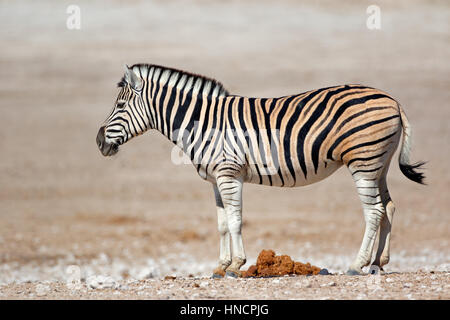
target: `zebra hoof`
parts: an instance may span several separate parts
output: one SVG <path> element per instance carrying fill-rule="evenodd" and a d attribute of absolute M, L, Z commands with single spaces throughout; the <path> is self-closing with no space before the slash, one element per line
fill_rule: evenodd
<path fill-rule="evenodd" d="M 238 278 L 239 276 L 239 274 L 233 271 L 226 271 L 225 277 L 226 276 L 228 278 Z"/>
<path fill-rule="evenodd" d="M 349 269 L 348 271 L 347 269 L 346 275 L 352 276 L 359 275 L 363 275 L 365 274 L 361 271 L 360 271 L 353 269 Z"/>
<path fill-rule="evenodd" d="M 222 274 L 214 273 L 213 274 L 211 278 L 214 279 L 219 279 L 223 278 L 223 275 Z"/>

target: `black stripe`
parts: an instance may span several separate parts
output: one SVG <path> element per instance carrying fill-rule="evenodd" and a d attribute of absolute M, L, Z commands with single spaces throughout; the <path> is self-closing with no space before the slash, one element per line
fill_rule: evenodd
<path fill-rule="evenodd" d="M 364 161 L 368 160 L 367 161 L 382 157 L 382 156 L 386 154 L 387 151 L 384 152 L 376 155 L 376 156 L 365 158 L 357 158 L 353 159 L 348 162 L 347 161 L 347 166 L 351 165 L 353 162 L 358 161 Z"/>
<path fill-rule="evenodd" d="M 274 166 L 279 168 L 278 159 L 278 153 L 276 149 L 272 144 L 272 135 L 270 123 L 270 113 L 273 109 L 275 105 L 275 99 L 272 99 L 268 112 L 266 112 L 266 107 L 267 99 L 260 99 L 260 103 L 264 116 L 264 123 L 267 136 L 270 149 L 270 154 L 274 163 Z M 274 185 L 273 184 L 273 183 L 271 175 L 268 175 L 270 186 Z M 274 155 L 272 151 L 276 151 Z M 266 164 L 266 169 L 267 167 L 267 162 Z"/>
<path fill-rule="evenodd" d="M 346 124 L 352 120 L 360 116 L 373 111 L 381 110 L 390 108 L 392 107 L 370 107 L 352 115 L 347 118 L 341 122 L 341 124 L 337 127 L 336 132 L 339 132 L 342 128 Z"/>
<path fill-rule="evenodd" d="M 136 118 L 139 118 L 145 126 L 145 121 L 140 114 L 138 110 L 137 99 L 138 101 L 137 97 L 134 97 L 133 100 L 133 104 L 134 108 L 132 109 L 131 107 L 130 110 L 131 114 L 130 115 L 132 120 L 134 119 L 137 124 L 139 127 L 141 132 L 145 131 L 144 130 L 141 126 L 138 119 Z"/>
<path fill-rule="evenodd" d="M 166 118 L 165 120 L 167 124 L 168 132 L 168 138 L 171 139 L 172 131 L 172 124 L 170 121 L 173 110 L 174 107 L 179 107 L 180 103 L 178 106 L 174 106 L 174 105 L 176 97 L 178 91 L 178 97 L 180 102 L 181 95 L 182 96 L 177 89 L 177 87 L 182 76 L 178 73 L 178 77 L 176 81 L 171 90 L 166 110 Z M 170 82 L 170 78 L 169 76 L 169 80 Z"/>
<path fill-rule="evenodd" d="M 201 130 L 201 131 L 200 135 L 193 148 L 195 152 L 199 150 L 202 143 L 205 142 L 205 144 L 203 148 L 200 153 L 200 158 L 201 156 L 202 158 L 206 151 L 206 149 L 209 144 L 209 139 L 210 139 L 206 134 L 209 118 L 209 113 L 212 103 L 212 101 L 210 97 L 206 97 L 200 96 L 202 100 L 206 98 L 206 108 L 203 114 L 204 114 L 204 119 L 203 123 L 198 122 L 199 126 L 201 125 L 201 128 L 197 128 L 197 130 Z"/>
<path fill-rule="evenodd" d="M 380 196 L 380 194 L 379 194 L 372 196 L 374 195 L 370 195 L 358 193 L 360 196 L 364 196 L 374 198 L 376 198 Z"/>
<path fill-rule="evenodd" d="M 355 175 L 356 173 L 363 172 L 373 172 L 377 171 L 383 167 L 384 166 L 379 166 L 381 167 L 378 167 L 374 169 L 365 169 L 357 170 L 352 173 L 352 175 Z"/>
<path fill-rule="evenodd" d="M 192 106 L 193 110 L 193 111 L 186 127 L 186 131 L 190 133 L 190 137 L 191 137 L 190 141 L 185 146 L 187 147 L 193 144 L 195 139 L 196 131 L 199 128 L 194 127 L 195 123 L 199 121 L 201 113 L 202 103 L 202 97 L 197 95 L 197 99 L 194 106 Z M 191 148 L 191 152 L 190 156 L 191 160 L 194 160 L 194 156 L 195 148 Z"/>
<path fill-rule="evenodd" d="M 248 98 L 248 103 L 249 103 L 252 126 L 253 131 L 254 130 L 256 137 L 256 149 L 260 156 L 263 163 L 261 164 L 263 168 L 266 168 L 267 161 L 264 150 L 264 146 L 262 146 L 263 150 L 261 150 L 260 144 L 262 137 L 260 130 L 263 129 L 259 127 L 257 116 L 257 114 L 255 100 L 255 98 Z M 266 169 L 266 175 L 269 179 L 270 185 L 272 185 L 272 180 L 270 176 L 267 171 Z M 254 148 L 251 144 L 249 147 L 250 152 L 253 152 Z M 258 165 L 255 160 L 255 166 L 260 166 Z M 261 176 L 260 183 L 261 185 L 262 183 L 262 178 Z M 256 160 L 257 155 L 253 156 Z M 250 138 L 250 142 L 252 141 Z"/>
<path fill-rule="evenodd" d="M 127 127 L 127 129 L 128 131 L 125 132 L 130 132 L 131 134 L 131 129 L 130 124 L 128 120 L 120 116 L 116 116 L 112 122 L 111 120 L 111 124 L 113 121 L 120 120 L 121 120 L 121 121 L 126 123 Z M 123 111 L 122 111 L 119 113 L 128 113 Z"/>
<path fill-rule="evenodd" d="M 288 98 L 282 103 L 282 104 L 279 112 L 277 116 L 275 129 L 279 131 L 280 133 L 281 123 L 284 118 L 287 111 L 288 107 L 292 101 L 296 98 L 298 98 L 298 96 L 292 96 Z M 278 174 L 282 182 L 281 186 L 285 186 L 283 185 L 285 184 L 281 168 L 279 165 Z M 273 99 L 276 104 L 275 100 L 278 102 L 281 98 L 277 99 Z M 279 138 L 280 146 L 281 144 L 280 137 L 277 138 Z"/>
<path fill-rule="evenodd" d="M 186 97 L 184 103 L 180 104 L 176 111 L 172 126 L 173 130 L 173 134 L 172 141 L 175 142 L 178 140 L 178 136 L 180 133 L 179 131 L 183 122 L 184 118 L 186 115 L 186 111 L 190 105 L 192 100 L 193 93 L 193 89 L 191 86 L 191 89 L 187 92 L 186 93 Z"/>
<path fill-rule="evenodd" d="M 234 114 L 233 110 L 234 106 L 234 101 L 238 98 L 238 103 L 236 113 L 238 116 L 241 127 L 241 130 L 244 136 L 247 141 L 247 146 L 249 146 L 249 139 L 244 119 L 243 118 L 243 97 L 234 97 L 230 102 L 228 108 L 228 119 L 230 124 L 231 124 L 230 128 L 233 132 L 235 139 L 233 139 L 239 147 L 241 154 L 245 154 L 245 148 L 242 141 L 241 142 L 238 136 L 237 130 L 239 130 L 237 126 L 235 125 L 233 116 Z M 229 131 L 224 134 L 228 137 Z M 230 142 L 231 149 L 232 147 Z"/>
<path fill-rule="evenodd" d="M 371 141 L 359 144 L 349 148 L 343 152 L 341 154 L 341 161 L 345 155 L 346 154 L 351 151 L 359 148 L 371 145 L 374 145 L 384 141 L 394 136 L 394 135 L 398 133 L 396 132 L 393 133 L 388 135 L 384 137 L 374 141 Z M 328 153 L 327 158 L 331 160 L 335 160 L 332 158 L 332 154 Z"/>
<path fill-rule="evenodd" d="M 365 124 L 356 127 L 348 131 L 340 136 L 339 137 L 333 144 L 328 151 L 327 156 L 329 159 L 332 154 L 334 150 L 343 140 L 356 133 L 363 130 L 368 128 L 374 125 L 388 121 L 392 119 L 400 117 L 398 116 L 400 115 L 395 115 L 389 117 L 369 122 Z"/>
<path fill-rule="evenodd" d="M 145 100 L 147 104 L 149 116 L 149 118 L 153 124 L 154 127 L 156 127 L 156 121 L 154 113 L 152 112 L 154 108 L 151 108 L 150 99 L 149 100 L 149 95 L 151 95 L 151 86 L 148 85 L 146 90 L 142 93 L 144 93 Z M 150 79 L 148 79 L 148 82 L 150 82 Z M 150 75 L 150 70 L 149 73 Z M 149 91 L 150 88 L 150 93 Z"/>
<path fill-rule="evenodd" d="M 152 97 L 154 103 L 155 117 L 158 119 L 156 120 L 161 119 L 161 116 L 158 114 L 159 112 L 158 106 L 155 100 L 157 99 L 155 99 L 159 92 L 160 83 L 160 79 L 162 75 L 163 72 L 160 72 L 155 82 L 156 83 L 155 92 L 155 97 Z M 158 129 L 160 129 L 157 125 L 161 126 L 161 123 L 157 123 L 155 123 L 155 127 Z"/>
<path fill-rule="evenodd" d="M 164 120 L 165 115 L 163 111 L 164 107 L 164 100 L 165 100 L 168 89 L 168 83 L 166 82 L 162 87 L 160 97 L 158 105 L 157 103 L 159 110 L 159 117 L 160 129 L 162 134 L 166 135 L 168 134 L 164 131 L 164 127 L 165 119 Z"/>

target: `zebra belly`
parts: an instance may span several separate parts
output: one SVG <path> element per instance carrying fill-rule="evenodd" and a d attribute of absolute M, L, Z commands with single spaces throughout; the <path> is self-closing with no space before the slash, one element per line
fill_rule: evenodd
<path fill-rule="evenodd" d="M 281 170 L 277 171 L 273 168 L 267 168 L 266 166 L 254 165 L 248 165 L 244 181 L 248 183 L 282 187 L 296 187 L 309 185 L 322 180 L 328 177 L 343 165 L 341 162 L 331 161 L 318 167 L 317 174 L 314 170 L 314 168 L 307 168 L 308 172 L 306 178 L 302 170 L 295 170 L 293 176 L 289 170 Z"/>

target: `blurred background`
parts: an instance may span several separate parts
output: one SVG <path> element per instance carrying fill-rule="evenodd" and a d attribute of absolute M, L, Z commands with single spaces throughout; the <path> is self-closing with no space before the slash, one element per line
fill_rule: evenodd
<path fill-rule="evenodd" d="M 150 132 L 124 145 L 117 156 L 105 159 L 97 149 L 95 138 L 98 128 L 112 108 L 117 94 L 116 84 L 123 75 L 124 64 L 153 63 L 182 69 L 217 79 L 233 94 L 262 97 L 276 97 L 339 84 L 359 83 L 385 90 L 402 104 L 413 127 L 413 160 L 427 160 L 427 187 L 414 184 L 401 174 L 395 156 L 389 175 L 390 192 L 397 207 L 393 228 L 391 259 L 386 271 L 436 270 L 449 271 L 449 225 L 450 87 L 450 5 L 447 1 L 187 1 L 0 1 L 0 111 L 0 284 L 33 280 L 65 280 L 68 265 L 79 265 L 84 278 L 98 273 L 118 279 L 141 279 L 169 275 L 209 275 L 216 264 L 219 252 L 215 205 L 211 185 L 199 178 L 191 165 L 174 165 L 170 159 L 172 145 L 159 132 Z M 244 186 L 244 242 L 248 258 L 245 268 L 254 263 L 259 252 L 264 248 L 337 272 L 344 272 L 358 251 L 364 231 L 364 218 L 353 182 L 346 169 L 342 168 L 328 179 L 308 187 L 287 189 L 248 185 Z M 367 6 L 378 5 L 382 13 L 380 30 L 367 28 Z M 66 22 L 72 15 L 66 11 L 71 4 L 80 8 L 80 29 L 69 29 Z"/>

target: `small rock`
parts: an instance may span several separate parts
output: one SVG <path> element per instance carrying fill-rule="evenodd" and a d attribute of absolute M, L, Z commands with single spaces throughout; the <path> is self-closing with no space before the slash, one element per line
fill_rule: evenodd
<path fill-rule="evenodd" d="M 325 268 L 324 268 L 320 270 L 318 274 L 321 275 L 330 275 L 329 271 Z"/>
<path fill-rule="evenodd" d="M 48 285 L 38 284 L 35 289 L 37 297 L 38 296 L 43 296 L 47 295 L 50 290 L 50 287 Z"/>
<path fill-rule="evenodd" d="M 114 288 L 117 290 L 129 290 L 129 286 L 127 285 L 121 284 L 119 285 L 118 285 Z"/>
<path fill-rule="evenodd" d="M 386 278 L 386 280 L 385 281 L 389 283 L 393 282 L 395 281 L 391 278 Z"/>
<path fill-rule="evenodd" d="M 92 276 L 87 279 L 87 285 L 93 289 L 98 289 L 113 288 L 115 284 L 113 279 L 109 277 L 98 275 L 100 276 Z"/>
<path fill-rule="evenodd" d="M 330 283 L 322 284 L 321 283 L 321 287 L 331 287 L 336 286 L 336 283 L 334 282 L 328 282 Z"/>

